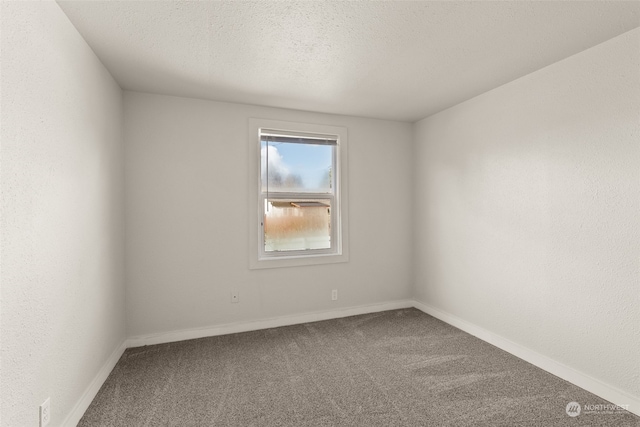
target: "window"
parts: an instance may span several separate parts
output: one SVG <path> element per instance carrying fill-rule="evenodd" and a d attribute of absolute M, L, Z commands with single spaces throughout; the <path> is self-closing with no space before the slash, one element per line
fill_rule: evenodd
<path fill-rule="evenodd" d="M 251 268 L 270 268 L 347 261 L 346 226 L 346 128 L 251 119 L 251 144 L 252 150 L 251 181 L 252 212 L 256 213 L 251 219 Z"/>

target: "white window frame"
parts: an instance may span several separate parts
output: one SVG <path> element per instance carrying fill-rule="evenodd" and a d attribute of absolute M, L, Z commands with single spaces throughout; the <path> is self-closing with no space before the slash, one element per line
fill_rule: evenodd
<path fill-rule="evenodd" d="M 250 269 L 290 267 L 345 262 L 349 261 L 348 226 L 348 185 L 347 160 L 348 152 L 347 129 L 343 127 L 251 118 L 249 122 L 250 173 L 249 186 L 249 205 Z M 265 252 L 264 247 L 263 214 L 266 195 L 262 192 L 261 161 L 261 134 L 263 130 L 271 132 L 281 132 L 285 134 L 297 134 L 303 136 L 326 136 L 335 138 L 338 142 L 334 149 L 334 193 L 323 194 L 322 198 L 331 200 L 331 249 L 272 252 Z M 309 193 L 275 192 L 269 194 L 269 199 L 278 198 L 309 200 Z M 316 192 L 314 197 L 320 197 Z"/>

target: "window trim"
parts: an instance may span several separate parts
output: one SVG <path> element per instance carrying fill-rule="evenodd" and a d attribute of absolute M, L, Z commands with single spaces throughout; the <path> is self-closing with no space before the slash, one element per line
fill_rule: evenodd
<path fill-rule="evenodd" d="M 250 269 L 274 268 L 347 262 L 349 258 L 348 225 L 348 160 L 348 152 L 347 129 L 344 127 L 291 122 L 264 119 L 250 118 L 249 123 L 249 231 Z M 335 194 L 326 193 L 326 198 L 334 201 L 332 208 L 332 227 L 336 223 L 332 231 L 332 238 L 335 233 L 336 247 L 329 252 L 318 250 L 311 254 L 294 251 L 286 254 L 266 254 L 260 245 L 264 243 L 262 234 L 262 209 L 260 203 L 264 203 L 265 197 L 261 190 L 261 179 L 260 175 L 261 159 L 261 128 L 291 134 L 329 135 L 337 138 L 337 144 L 334 151 L 335 175 Z M 295 193 L 273 192 L 269 198 L 273 195 L 277 198 L 305 198 L 305 193 Z"/>

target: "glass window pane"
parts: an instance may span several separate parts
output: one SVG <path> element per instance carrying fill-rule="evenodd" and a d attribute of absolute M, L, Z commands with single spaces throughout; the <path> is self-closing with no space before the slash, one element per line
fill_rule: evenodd
<path fill-rule="evenodd" d="M 332 193 L 333 171 L 332 165 L 334 147 L 329 145 L 322 145 L 295 143 L 271 142 L 267 143 L 263 141 L 261 145 L 261 167 L 262 191 L 267 193 L 267 168 L 269 177 L 268 192 L 313 192 Z"/>
<path fill-rule="evenodd" d="M 264 236 L 265 252 L 310 250 L 315 249 L 331 249 L 331 204 L 329 199 L 299 200 L 265 199 Z"/>

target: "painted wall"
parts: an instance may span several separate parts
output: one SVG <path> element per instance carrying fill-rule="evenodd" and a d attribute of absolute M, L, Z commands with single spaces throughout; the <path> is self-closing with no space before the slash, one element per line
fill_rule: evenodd
<path fill-rule="evenodd" d="M 126 266 L 128 334 L 133 336 L 334 309 L 409 298 L 411 290 L 411 249 L 412 189 L 411 168 L 412 124 L 403 123 L 138 93 L 124 91 L 126 156 Z M 350 262 L 337 264 L 249 271 L 249 184 L 249 162 L 248 121 L 251 117 L 348 127 L 349 141 Z M 240 291 L 240 303 L 231 305 L 229 296 L 232 290 Z M 331 302 L 331 289 L 339 289 L 339 301 Z"/>
<path fill-rule="evenodd" d="M 60 425 L 109 357 L 125 339 L 123 229 L 122 91 L 54 2 L 2 2 L 1 75 L 2 106 L 1 155 L 1 315 L 1 409 L 3 426 L 38 426 L 38 405 L 51 396 L 51 427 Z"/>
<path fill-rule="evenodd" d="M 492 332 L 589 375 L 636 397 L 640 395 L 640 136 L 640 31 L 639 28 L 416 123 L 415 170 L 416 175 L 415 256 L 416 299 Z"/>

